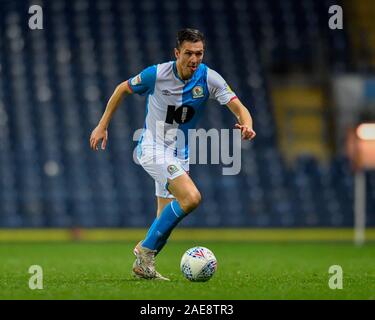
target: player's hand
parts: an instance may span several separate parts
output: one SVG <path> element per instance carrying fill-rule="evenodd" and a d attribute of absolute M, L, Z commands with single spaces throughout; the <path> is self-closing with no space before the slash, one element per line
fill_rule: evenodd
<path fill-rule="evenodd" d="M 244 140 L 251 140 L 256 137 L 256 133 L 252 128 L 245 125 L 236 124 L 235 127 L 236 128 L 241 130 L 242 138 Z"/>
<path fill-rule="evenodd" d="M 99 125 L 92 131 L 90 138 L 90 147 L 94 150 L 98 150 L 98 145 L 100 140 L 102 140 L 101 148 L 103 151 L 106 147 L 107 142 L 108 138 L 108 133 L 107 129 Z"/>

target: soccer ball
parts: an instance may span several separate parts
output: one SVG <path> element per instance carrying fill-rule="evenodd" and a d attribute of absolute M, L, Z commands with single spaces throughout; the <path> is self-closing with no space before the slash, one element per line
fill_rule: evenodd
<path fill-rule="evenodd" d="M 197 246 L 190 249 L 186 251 L 182 257 L 180 265 L 181 270 L 183 274 L 188 280 L 193 281 L 198 281 L 203 282 L 209 280 L 214 274 L 217 268 L 217 261 L 213 253 L 209 249 L 202 247 Z"/>

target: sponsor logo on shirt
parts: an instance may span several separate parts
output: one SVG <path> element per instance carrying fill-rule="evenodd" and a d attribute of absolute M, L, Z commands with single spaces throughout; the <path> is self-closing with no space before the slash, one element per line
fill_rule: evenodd
<path fill-rule="evenodd" d="M 162 90 L 162 94 L 168 96 L 170 96 L 172 93 L 168 90 Z"/>
<path fill-rule="evenodd" d="M 225 87 L 229 93 L 233 93 L 233 91 L 230 86 L 226 83 L 225 82 Z"/>
<path fill-rule="evenodd" d="M 134 77 L 131 81 L 131 84 L 134 86 L 140 84 L 142 79 L 141 78 L 141 74 L 138 74 L 138 75 Z"/>
<path fill-rule="evenodd" d="M 200 98 L 204 96 L 204 91 L 202 86 L 198 85 L 199 86 L 195 86 L 192 90 L 192 94 L 193 98 Z"/>

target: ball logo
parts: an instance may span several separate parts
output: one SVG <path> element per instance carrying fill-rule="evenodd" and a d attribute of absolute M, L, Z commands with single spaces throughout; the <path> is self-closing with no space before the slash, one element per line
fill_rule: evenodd
<path fill-rule="evenodd" d="M 200 98 L 204 96 L 204 91 L 202 86 L 195 86 L 192 91 L 193 98 Z"/>
<path fill-rule="evenodd" d="M 205 257 L 204 254 L 203 250 L 202 250 L 199 248 L 195 248 L 189 253 L 188 253 L 190 256 L 195 257 L 200 257 L 204 258 Z"/>

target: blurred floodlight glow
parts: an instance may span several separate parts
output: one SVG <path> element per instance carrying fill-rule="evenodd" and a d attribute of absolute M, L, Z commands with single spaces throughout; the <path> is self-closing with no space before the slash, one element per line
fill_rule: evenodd
<path fill-rule="evenodd" d="M 358 137 L 363 140 L 375 140 L 375 123 L 363 123 L 358 126 L 356 132 Z"/>

